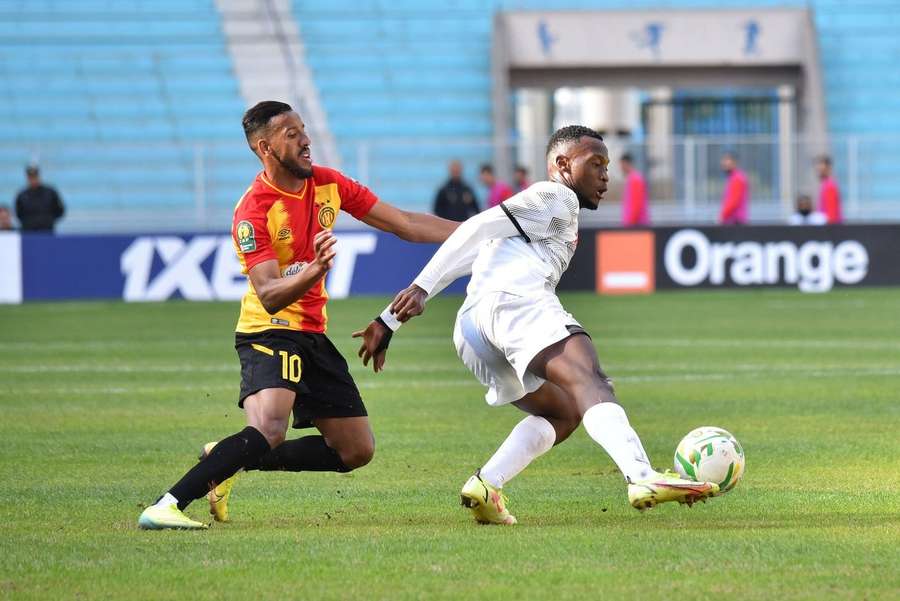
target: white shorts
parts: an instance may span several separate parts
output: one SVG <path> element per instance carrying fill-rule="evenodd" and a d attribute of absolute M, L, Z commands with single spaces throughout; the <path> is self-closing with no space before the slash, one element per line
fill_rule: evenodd
<path fill-rule="evenodd" d="M 553 293 L 535 298 L 497 292 L 487 295 L 470 305 L 464 305 L 458 314 L 454 332 L 454 342 L 459 356 L 468 369 L 487 387 L 486 400 L 489 405 L 495 406 L 511 403 L 538 389 L 546 381 L 527 370 L 532 359 L 541 351 L 572 334 L 570 327 L 581 329 L 580 324 L 566 311 Z"/>

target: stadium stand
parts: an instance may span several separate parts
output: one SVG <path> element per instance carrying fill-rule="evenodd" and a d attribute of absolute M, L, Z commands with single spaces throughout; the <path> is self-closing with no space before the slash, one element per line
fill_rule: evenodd
<path fill-rule="evenodd" d="M 70 209 L 61 231 L 93 228 L 78 215 L 110 216 L 129 206 L 128 224 L 108 219 L 103 227 L 138 230 L 143 218 L 151 228 L 178 229 L 159 220 L 159 209 L 191 216 L 190 230 L 203 225 L 196 199 L 205 199 L 209 227 L 219 229 L 257 166 L 243 144 L 238 123 L 244 104 L 215 0 L 0 0 L 0 193 L 0 202 L 8 202 L 24 182 L 22 167 L 32 159 L 41 162 L 46 179 L 59 188 Z M 463 158 L 469 179 L 474 179 L 476 164 L 491 159 L 490 45 L 493 14 L 499 10 L 688 7 L 807 6 L 807 1 L 741 0 L 448 0 L 440 2 L 405 0 L 297 0 L 291 3 L 312 74 L 345 170 L 366 182 L 385 199 L 408 208 L 428 208 L 450 158 Z M 829 129 L 837 141 L 833 148 L 839 180 L 847 181 L 846 145 L 838 137 L 858 133 L 858 195 L 875 201 L 900 199 L 900 179 L 894 175 L 900 149 L 900 73 L 892 66 L 900 46 L 900 16 L 885 17 L 890 0 L 847 3 L 839 0 L 812 0 L 824 72 Z"/>
<path fill-rule="evenodd" d="M 347 168 L 368 179 L 385 198 L 406 206 L 428 206 L 436 183 L 445 176 L 446 160 L 456 155 L 466 159 L 467 174 L 473 179 L 477 162 L 490 158 L 490 147 L 453 142 L 463 136 L 492 136 L 490 96 L 490 52 L 492 17 L 497 10 L 716 8 L 766 6 L 811 6 L 814 12 L 824 72 L 829 131 L 836 135 L 833 152 L 840 158 L 848 149 L 837 138 L 848 133 L 869 136 L 859 145 L 859 194 L 865 199 L 894 201 L 900 198 L 900 178 L 886 176 L 900 158 L 900 80 L 900 73 L 891 66 L 900 48 L 897 32 L 900 17 L 884 18 L 885 9 L 895 5 L 891 0 L 870 0 L 850 3 L 839 0 L 784 1 L 779 0 L 450 0 L 443 2 L 418 2 L 414 0 L 295 0 L 293 4 L 314 77 Z M 355 163 L 359 143 L 367 144 L 368 165 Z M 838 178 L 847 182 L 847 161 L 837 160 Z M 378 141 L 388 136 L 406 138 L 406 145 Z"/>
<path fill-rule="evenodd" d="M 9 199 L 24 183 L 23 166 L 33 160 L 43 166 L 46 178 L 59 188 L 70 210 L 67 222 L 78 221 L 81 211 L 105 222 L 128 206 L 128 223 L 118 224 L 125 229 L 139 228 L 141 219 L 150 219 L 149 227 L 156 227 L 160 208 L 177 220 L 181 208 L 194 218 L 195 194 L 202 189 L 211 203 L 232 206 L 256 168 L 242 140 L 239 122 L 243 107 L 213 0 L 78 0 L 39 0 L 24 2 L 5 0 L 0 3 L 0 119 L 0 194 Z M 197 181 L 195 165 L 203 160 L 205 181 Z M 79 223 L 79 229 L 91 229 L 89 224 Z M 178 229 L 170 223 L 165 229 Z"/>

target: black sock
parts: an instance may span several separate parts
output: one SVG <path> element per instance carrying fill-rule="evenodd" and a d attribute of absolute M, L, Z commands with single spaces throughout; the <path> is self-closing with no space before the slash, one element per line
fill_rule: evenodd
<path fill-rule="evenodd" d="M 270 450 L 268 440 L 255 428 L 249 426 L 241 431 L 218 442 L 208 456 L 189 470 L 169 491 L 178 501 L 178 508 L 183 510 L 194 500 L 206 495 L 210 490 L 248 464 L 254 462 Z"/>
<path fill-rule="evenodd" d="M 246 466 L 247 470 L 278 471 L 324 471 L 347 472 L 351 471 L 343 462 L 337 452 L 327 445 L 323 436 L 308 436 L 297 439 L 289 440 L 262 456 L 254 463 Z"/>

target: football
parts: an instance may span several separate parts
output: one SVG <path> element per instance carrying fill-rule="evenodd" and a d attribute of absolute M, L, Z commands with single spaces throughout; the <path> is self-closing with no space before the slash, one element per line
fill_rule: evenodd
<path fill-rule="evenodd" d="M 704 426 L 695 429 L 687 434 L 678 445 L 674 458 L 674 468 L 682 477 L 696 481 L 714 482 L 720 486 L 720 494 L 732 490 L 742 478 L 745 467 L 745 456 L 742 446 L 730 432 L 718 427 Z"/>

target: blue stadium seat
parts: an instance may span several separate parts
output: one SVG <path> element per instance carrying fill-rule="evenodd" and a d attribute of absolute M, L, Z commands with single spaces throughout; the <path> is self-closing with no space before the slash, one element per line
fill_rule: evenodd
<path fill-rule="evenodd" d="M 490 54 L 492 15 L 499 10 L 651 9 L 666 7 L 747 8 L 757 6 L 812 6 L 823 61 L 829 129 L 839 133 L 887 133 L 900 137 L 900 70 L 894 68 L 900 44 L 895 32 L 900 23 L 900 10 L 885 18 L 885 8 L 897 5 L 890 0 L 847 2 L 843 0 L 600 0 L 456 0 L 438 3 L 415 0 L 294 0 L 293 5 L 312 71 L 348 172 L 367 174 L 374 189 L 393 202 L 420 208 L 427 207 L 451 157 L 469 158 L 468 166 L 492 158 L 492 148 L 483 145 L 467 149 L 439 143 L 464 135 L 491 136 Z M 894 198 L 900 197 L 900 177 L 876 178 L 891 190 Z M 401 145 L 378 145 L 380 137 L 399 136 L 409 141 Z M 357 141 L 369 146 L 366 164 L 359 164 Z M 888 164 L 898 163 L 900 148 L 885 149 Z"/>
<path fill-rule="evenodd" d="M 440 3 L 415 0 L 296 0 L 292 5 L 310 67 L 347 173 L 365 178 L 377 194 L 403 207 L 429 208 L 436 187 L 446 176 L 446 161 L 462 157 L 470 180 L 474 182 L 476 165 L 493 157 L 492 145 L 465 141 L 492 137 L 490 56 L 492 16 L 500 10 L 643 9 L 697 7 L 812 6 L 822 60 L 829 129 L 836 134 L 860 134 L 861 197 L 900 198 L 900 179 L 894 173 L 900 150 L 900 108 L 900 70 L 893 67 L 900 48 L 900 11 L 885 15 L 889 1 L 799 0 L 448 0 Z M 22 185 L 22 164 L 37 157 L 46 167 L 47 180 L 57 182 L 73 211 L 83 203 L 95 210 L 146 202 L 149 207 L 194 203 L 194 164 L 202 161 L 210 204 L 230 209 L 259 166 L 242 139 L 239 120 L 244 108 L 214 0 L 0 0 L 0 119 L 0 198 L 9 196 Z M 111 164 L 144 167 L 148 177 L 126 168 L 101 183 Z M 128 180 L 141 182 L 141 191 L 128 190 Z M 403 138 L 403 143 L 381 142 L 389 138 Z M 847 151 L 836 142 L 836 157 Z"/>
<path fill-rule="evenodd" d="M 0 198 L 8 198 L 25 183 L 21 167 L 35 159 L 43 165 L 46 179 L 58 186 L 71 212 L 136 206 L 194 206 L 196 148 L 219 140 L 230 149 L 211 148 L 203 160 L 215 158 L 217 171 L 206 173 L 207 179 L 225 183 L 232 189 L 228 195 L 216 193 L 230 207 L 253 172 L 254 160 L 242 139 L 239 120 L 244 110 L 214 0 L 0 0 L 0 116 L 6 123 L 0 130 Z M 246 179 L 236 185 L 238 175 Z"/>

